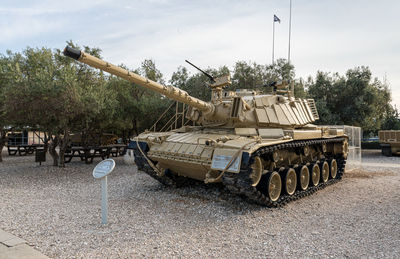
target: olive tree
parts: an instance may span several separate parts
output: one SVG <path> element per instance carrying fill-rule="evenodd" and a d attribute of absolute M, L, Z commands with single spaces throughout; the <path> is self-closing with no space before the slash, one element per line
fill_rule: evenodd
<path fill-rule="evenodd" d="M 53 53 L 50 49 L 42 48 L 40 49 L 26 48 L 22 54 L 10 54 L 10 59 L 15 60 L 11 64 L 12 79 L 7 88 L 5 95 L 5 101 L 9 116 L 10 121 L 17 125 L 28 126 L 42 130 L 51 140 L 49 148 L 49 152 L 52 156 L 54 166 L 59 164 L 58 155 L 55 149 L 59 142 L 63 142 L 68 135 L 71 119 L 81 112 L 82 108 L 76 86 L 76 82 L 73 77 L 74 71 L 72 67 L 64 62 L 58 55 Z"/>

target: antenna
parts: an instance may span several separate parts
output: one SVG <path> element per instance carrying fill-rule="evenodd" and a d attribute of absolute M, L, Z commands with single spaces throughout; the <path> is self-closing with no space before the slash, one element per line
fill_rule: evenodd
<path fill-rule="evenodd" d="M 292 12 L 292 0 L 290 0 L 290 9 L 289 24 L 289 37 L 288 52 L 288 63 L 290 63 L 290 56 L 291 52 L 290 54 L 291 43 L 290 40 L 291 42 L 291 28 Z"/>

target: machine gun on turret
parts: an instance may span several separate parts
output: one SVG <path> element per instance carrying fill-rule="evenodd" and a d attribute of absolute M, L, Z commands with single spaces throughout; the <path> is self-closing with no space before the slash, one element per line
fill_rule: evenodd
<path fill-rule="evenodd" d="M 198 67 L 189 61 L 187 60 L 184 61 L 186 62 L 201 72 L 209 78 L 211 82 L 215 83 L 216 82 L 214 77 L 209 74 Z"/>

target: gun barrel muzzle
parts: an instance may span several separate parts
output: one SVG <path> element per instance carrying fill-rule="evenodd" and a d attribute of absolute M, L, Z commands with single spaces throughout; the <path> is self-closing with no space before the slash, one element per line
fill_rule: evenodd
<path fill-rule="evenodd" d="M 78 60 L 81 56 L 81 51 L 70 47 L 68 46 L 66 46 L 63 52 L 64 55 L 72 58 L 76 60 Z"/>

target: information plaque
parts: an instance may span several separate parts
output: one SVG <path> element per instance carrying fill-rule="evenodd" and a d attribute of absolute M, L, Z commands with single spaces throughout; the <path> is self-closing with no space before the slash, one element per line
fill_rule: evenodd
<path fill-rule="evenodd" d="M 115 166 L 115 161 L 112 159 L 106 159 L 97 164 L 93 171 L 93 177 L 97 179 L 103 178 L 104 177 L 113 171 L 113 170 Z"/>
<path fill-rule="evenodd" d="M 115 167 L 115 161 L 112 159 L 106 159 L 97 164 L 95 168 L 93 170 L 93 177 L 96 179 L 100 179 L 101 181 L 101 190 L 102 210 L 102 224 L 107 224 L 108 204 L 107 183 L 107 175 L 111 173 Z"/>

